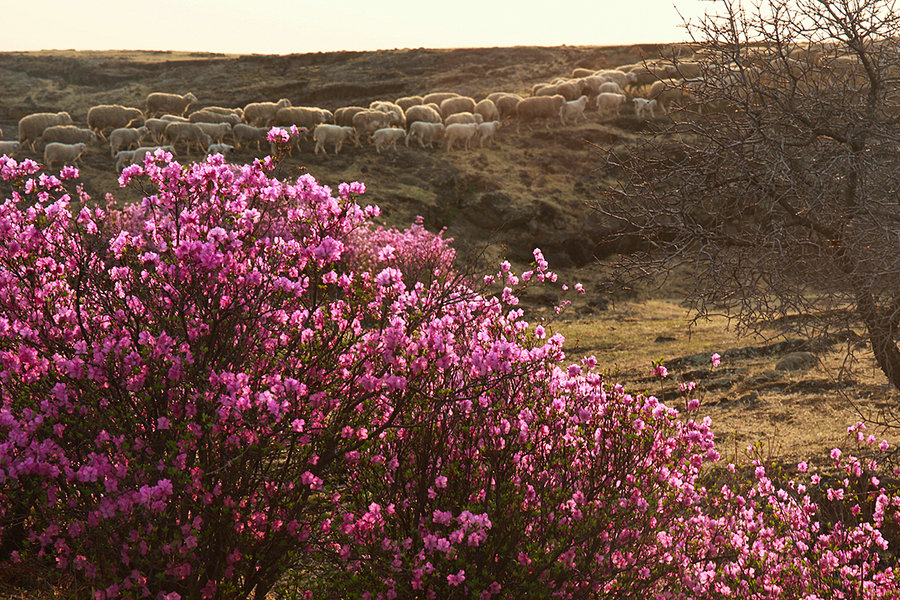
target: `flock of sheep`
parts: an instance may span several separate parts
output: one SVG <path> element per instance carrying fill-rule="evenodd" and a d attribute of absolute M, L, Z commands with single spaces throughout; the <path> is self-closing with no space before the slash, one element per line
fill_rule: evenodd
<path fill-rule="evenodd" d="M 200 101 L 192 94 L 150 93 L 144 109 L 114 105 L 93 106 L 87 113 L 86 127 L 77 127 L 67 112 L 30 114 L 19 120 L 18 141 L 0 141 L 0 154 L 42 150 L 46 167 L 75 163 L 90 145 L 106 141 L 118 172 L 129 164 L 140 162 L 146 154 L 161 146 L 173 152 L 227 154 L 233 151 L 265 151 L 269 128 L 296 126 L 301 133 L 290 152 L 311 135 L 315 153 L 339 152 L 345 142 L 359 146 L 370 141 L 378 154 L 402 141 L 408 147 L 411 141 L 423 148 L 441 144 L 448 151 L 493 143 L 502 124 L 513 121 L 518 125 L 559 120 L 564 125 L 587 119 L 585 111 L 594 108 L 603 119 L 620 117 L 622 107 L 631 101 L 636 117 L 656 119 L 656 109 L 665 107 L 683 96 L 685 87 L 671 83 L 701 74 L 698 62 L 689 61 L 665 64 L 644 62 L 603 70 L 575 69 L 571 76 L 533 86 L 529 96 L 497 91 L 480 100 L 451 92 L 439 92 L 399 98 L 394 101 L 378 100 L 367 106 L 348 106 L 332 111 L 316 107 L 294 107 L 287 98 L 274 102 L 253 102 L 241 108 L 210 106 L 188 113 L 188 109 Z M 634 97 L 634 92 L 649 86 L 648 98 Z"/>

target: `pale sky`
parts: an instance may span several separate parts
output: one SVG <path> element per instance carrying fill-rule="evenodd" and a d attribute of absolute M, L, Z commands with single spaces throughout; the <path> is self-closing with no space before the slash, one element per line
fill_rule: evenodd
<path fill-rule="evenodd" d="M 2 10 L 5 27 L 0 38 L 0 51 L 55 49 L 179 50 L 236 53 L 302 53 L 322 51 L 409 48 L 486 47 L 524 45 L 550 46 L 567 45 L 613 45 L 686 41 L 687 37 L 675 5 L 685 18 L 693 19 L 716 6 L 707 0 L 443 0 L 73 0 L 9 0 Z"/>

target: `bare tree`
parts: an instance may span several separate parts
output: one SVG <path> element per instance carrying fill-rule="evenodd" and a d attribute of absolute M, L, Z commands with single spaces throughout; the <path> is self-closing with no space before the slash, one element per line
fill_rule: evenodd
<path fill-rule="evenodd" d="M 900 350 L 898 344 L 900 305 L 900 17 L 893 2 L 882 0 L 762 0 L 748 8 L 733 0 L 720 0 L 706 17 L 690 28 L 702 75 L 670 86 L 680 89 L 680 108 L 670 105 L 672 126 L 621 161 L 621 187 L 607 193 L 597 208 L 625 224 L 629 233 L 641 235 L 653 251 L 622 266 L 634 274 L 636 265 L 657 275 L 686 264 L 696 286 L 688 301 L 698 317 L 720 312 L 731 316 L 741 330 L 759 330 L 762 324 L 781 324 L 783 332 L 798 331 L 813 340 L 861 330 L 870 343 L 878 364 L 892 385 L 900 390 Z"/>

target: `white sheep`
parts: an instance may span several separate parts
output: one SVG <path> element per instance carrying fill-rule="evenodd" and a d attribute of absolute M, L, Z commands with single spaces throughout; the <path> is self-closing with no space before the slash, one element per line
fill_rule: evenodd
<path fill-rule="evenodd" d="M 144 123 L 144 127 L 150 130 L 150 136 L 157 144 L 162 141 L 163 131 L 166 131 L 166 125 L 173 122 L 165 119 L 158 119 L 155 118 L 151 119 L 147 119 Z"/>
<path fill-rule="evenodd" d="M 373 101 L 369 107 L 370 109 L 377 110 L 393 115 L 390 125 L 405 128 L 406 126 L 406 119 L 404 109 L 395 103 L 386 101 Z"/>
<path fill-rule="evenodd" d="M 601 93 L 612 93 L 623 94 L 623 89 L 617 82 L 613 81 L 605 81 L 596 87 L 595 95 L 599 95 Z"/>
<path fill-rule="evenodd" d="M 207 155 L 220 154 L 226 156 L 233 152 L 235 146 L 231 145 L 222 143 L 215 143 L 207 146 Z"/>
<path fill-rule="evenodd" d="M 58 125 L 70 125 L 74 122 L 68 112 L 59 112 L 57 113 L 34 113 L 21 118 L 18 124 L 18 140 L 24 148 L 27 142 L 33 152 L 35 148 L 34 144 L 47 128 Z"/>
<path fill-rule="evenodd" d="M 119 128 L 115 129 L 109 134 L 110 152 L 110 156 L 113 157 L 120 151 L 140 147 L 141 143 L 148 137 L 152 136 L 150 129 L 146 125 L 139 128 Z"/>
<path fill-rule="evenodd" d="M 184 115 L 190 105 L 199 101 L 193 94 L 189 92 L 183 95 L 155 92 L 148 95 L 146 102 L 146 117 L 154 117 L 167 113 L 179 116 Z"/>
<path fill-rule="evenodd" d="M 566 123 L 570 118 L 575 124 L 579 119 L 587 120 L 584 111 L 588 101 L 588 96 L 582 95 L 576 100 L 566 102 L 560 107 L 559 112 L 560 121 L 562 125 L 566 125 Z"/>
<path fill-rule="evenodd" d="M 213 142 L 221 144 L 223 141 L 224 137 L 232 132 L 232 125 L 228 123 L 224 123 L 196 122 L 195 124 L 210 137 Z"/>
<path fill-rule="evenodd" d="M 202 109 L 191 113 L 188 117 L 188 121 L 196 123 L 211 123 L 215 124 L 222 123 L 226 123 L 233 125 L 242 122 L 242 118 L 236 114 L 232 113 L 223 113 L 206 109 Z"/>
<path fill-rule="evenodd" d="M 427 142 L 429 148 L 433 148 L 433 142 L 437 140 L 442 134 L 445 127 L 443 123 L 435 123 L 423 121 L 416 121 L 410 125 L 408 134 L 405 142 L 408 148 L 409 140 L 418 140 L 421 147 L 424 149 Z"/>
<path fill-rule="evenodd" d="M 464 150 L 468 151 L 472 140 L 478 132 L 479 123 L 456 123 L 450 125 L 445 128 L 444 136 L 445 140 L 445 150 L 449 152 L 455 142 L 462 142 Z"/>
<path fill-rule="evenodd" d="M 370 110 L 361 106 L 347 106 L 336 109 L 334 113 L 334 124 L 344 126 L 352 126 L 352 119 L 354 115 L 365 110 Z"/>
<path fill-rule="evenodd" d="M 487 99 L 493 101 L 498 110 L 500 120 L 515 116 L 516 112 L 516 106 L 519 101 L 523 99 L 520 95 L 503 92 L 496 92 L 489 95 Z"/>
<path fill-rule="evenodd" d="M 624 94 L 612 93 L 602 93 L 597 96 L 597 111 L 603 116 L 613 113 L 618 117 L 621 106 L 626 101 L 626 97 Z"/>
<path fill-rule="evenodd" d="M 43 149 L 46 145 L 54 142 L 68 144 L 84 143 L 89 144 L 97 142 L 98 138 L 95 132 L 88 129 L 78 127 L 71 125 L 56 125 L 47 128 L 36 142 L 37 149 Z"/>
<path fill-rule="evenodd" d="M 462 112 L 449 115 L 444 121 L 444 125 L 450 125 L 456 123 L 476 123 L 476 124 L 484 122 L 484 117 L 480 114 L 474 114 L 470 112 Z"/>
<path fill-rule="evenodd" d="M 553 96 L 540 96 L 524 98 L 516 103 L 516 114 L 519 122 L 517 128 L 523 123 L 538 119 L 550 119 L 558 116 L 560 107 L 567 101 L 563 95 L 557 95 Z M 549 128 L 549 121 L 546 126 Z"/>
<path fill-rule="evenodd" d="M 416 105 L 420 105 L 424 103 L 423 97 L 417 95 L 415 96 L 409 96 L 398 98 L 395 103 L 405 112 L 407 110 L 412 106 Z"/>
<path fill-rule="evenodd" d="M 453 92 L 431 92 L 433 93 L 426 94 L 423 98 L 422 104 L 426 105 L 433 103 L 439 106 L 443 100 L 448 98 L 460 96 L 460 94 Z"/>
<path fill-rule="evenodd" d="M 354 115 L 352 121 L 354 127 L 361 138 L 367 138 L 378 129 L 390 127 L 392 123 L 393 119 L 391 114 L 372 109 L 367 109 Z"/>
<path fill-rule="evenodd" d="M 177 147 L 178 143 L 183 142 L 186 147 L 186 152 L 190 152 L 192 147 L 196 147 L 199 154 L 202 153 L 212 142 L 209 135 L 207 134 L 195 123 L 172 122 L 164 129 L 164 139 L 173 147 Z"/>
<path fill-rule="evenodd" d="M 60 163 L 64 165 L 74 164 L 87 148 L 86 143 L 66 144 L 54 142 L 47 145 L 44 151 L 43 159 L 45 164 L 48 168 L 52 167 L 54 163 Z"/>
<path fill-rule="evenodd" d="M 21 144 L 16 141 L 0 141 L 0 155 L 12 155 L 19 151 Z"/>
<path fill-rule="evenodd" d="M 316 107 L 305 106 L 295 107 L 291 106 L 278 109 L 274 118 L 274 125 L 280 127 L 294 125 L 311 129 L 321 123 L 326 123 L 330 120 L 333 120 L 333 115 L 327 110 Z"/>
<path fill-rule="evenodd" d="M 396 142 L 401 139 L 406 139 L 406 132 L 404 129 L 394 128 L 381 128 L 372 133 L 372 139 L 376 149 L 376 152 L 380 154 L 382 149 L 389 147 L 395 147 Z"/>
<path fill-rule="evenodd" d="M 87 114 L 87 123 L 89 128 L 97 133 L 101 138 L 106 139 L 105 132 L 111 131 L 115 129 L 129 127 L 132 125 L 141 126 L 144 122 L 144 116 L 140 109 L 118 105 L 98 105 L 90 108 Z"/>
<path fill-rule="evenodd" d="M 410 128 L 414 122 L 419 122 L 442 123 L 443 121 L 439 111 L 432 106 L 426 105 L 414 105 L 407 109 L 405 114 L 407 125 Z"/>
<path fill-rule="evenodd" d="M 335 154 L 339 154 L 344 141 L 350 140 L 359 148 L 360 144 L 357 131 L 354 127 L 331 124 L 318 124 L 313 131 L 313 138 L 316 143 L 314 153 L 318 154 L 320 150 L 326 155 L 325 143 L 330 143 L 334 144 L 334 150 Z"/>
<path fill-rule="evenodd" d="M 479 147 L 483 148 L 485 141 L 493 142 L 493 138 L 499 130 L 500 126 L 500 120 L 494 120 L 478 124 L 477 136 L 479 141 Z"/>
<path fill-rule="evenodd" d="M 214 106 L 203 107 L 205 111 L 229 115 L 227 114 L 235 115 L 241 119 L 243 118 L 243 109 L 238 107 L 239 108 L 234 108 Z"/>
<path fill-rule="evenodd" d="M 159 117 L 159 118 L 166 121 L 173 122 L 190 122 L 189 118 L 177 115 L 171 114 L 165 114 Z"/>
<path fill-rule="evenodd" d="M 646 114 L 649 112 L 651 119 L 656 119 L 655 110 L 658 104 L 656 99 L 649 99 L 637 97 L 633 99 L 633 102 L 636 116 L 642 119 L 646 118 Z"/>
<path fill-rule="evenodd" d="M 232 132 L 234 141 L 235 149 L 238 150 L 244 149 L 248 144 L 255 144 L 258 152 L 262 149 L 262 143 L 267 140 L 268 127 L 257 127 L 245 124 L 237 124 L 232 128 Z"/>
<path fill-rule="evenodd" d="M 290 99 L 282 98 L 277 103 L 269 102 L 262 102 L 250 103 L 245 106 L 243 110 L 243 118 L 246 123 L 255 126 L 260 126 L 271 127 L 274 122 L 275 116 L 278 110 L 292 105 Z"/>

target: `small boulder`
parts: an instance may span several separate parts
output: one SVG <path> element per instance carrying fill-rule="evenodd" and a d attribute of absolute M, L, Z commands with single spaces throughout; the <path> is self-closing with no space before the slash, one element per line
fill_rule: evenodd
<path fill-rule="evenodd" d="M 818 360 L 815 355 L 809 352 L 793 352 L 783 356 L 776 364 L 775 371 L 786 371 L 805 370 L 813 367 L 818 364 Z"/>

